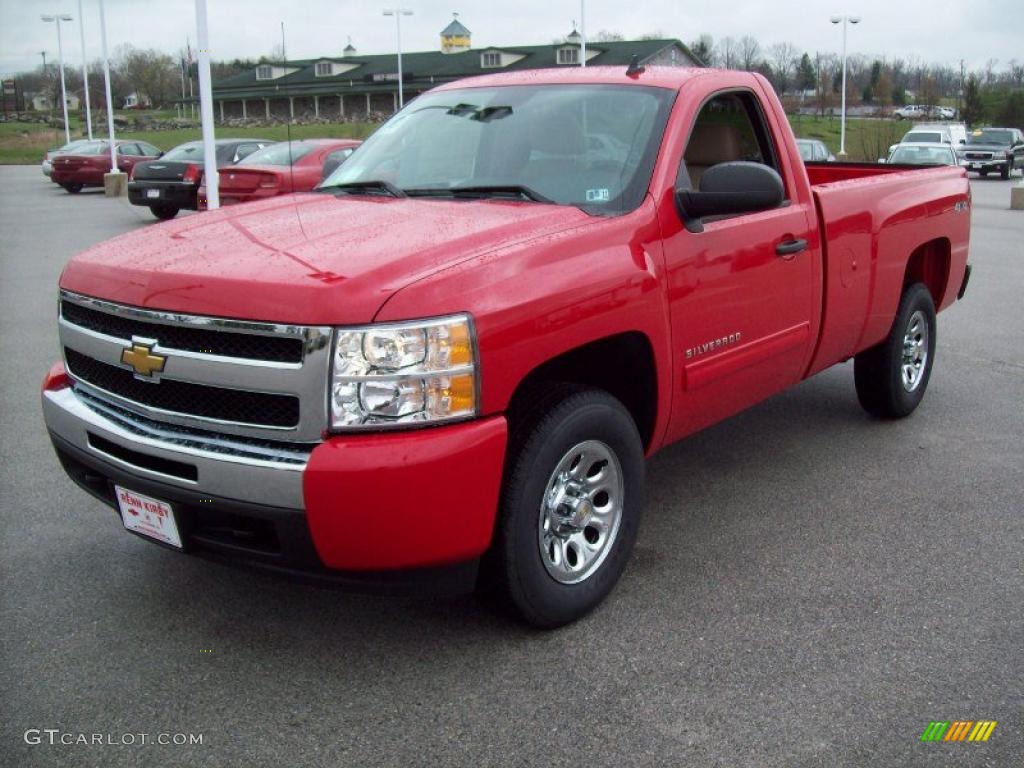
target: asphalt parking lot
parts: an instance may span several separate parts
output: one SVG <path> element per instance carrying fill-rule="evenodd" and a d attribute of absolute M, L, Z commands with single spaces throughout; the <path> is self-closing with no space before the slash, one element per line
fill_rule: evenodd
<path fill-rule="evenodd" d="M 93 191 L 72 197 L 43 179 L 37 167 L 2 167 L 0 171 L 0 447 L 0 764 L 15 766 L 356 766 L 389 765 L 784 766 L 1023 765 L 1024 748 L 1024 212 L 1008 210 L 1011 181 L 973 181 L 972 283 L 964 301 L 940 316 L 937 360 L 924 405 L 909 420 L 888 424 L 866 418 L 855 400 L 851 365 L 843 365 L 654 457 L 648 467 L 650 502 L 632 564 L 608 603 L 578 624 L 548 634 L 525 629 L 468 598 L 430 601 L 355 596 L 242 571 L 165 551 L 124 533 L 116 514 L 80 491 L 61 473 L 44 431 L 36 389 L 56 354 L 56 280 L 67 259 L 90 244 L 138 227 L 157 226 L 149 212 Z M 202 734 L 202 745 L 29 745 L 27 729 L 56 729 L 74 734 Z M 998 720 L 988 743 L 923 743 L 918 740 L 930 720 Z"/>

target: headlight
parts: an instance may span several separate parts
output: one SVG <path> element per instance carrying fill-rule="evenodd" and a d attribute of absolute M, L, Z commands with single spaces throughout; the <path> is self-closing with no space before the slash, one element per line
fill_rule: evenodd
<path fill-rule="evenodd" d="M 477 415 L 478 364 L 471 319 L 465 314 L 439 319 L 338 329 L 335 335 L 330 407 L 331 428 L 337 431 L 383 429 L 453 421 Z"/>
<path fill-rule="evenodd" d="M 1004 151 L 994 151 L 992 154 L 992 158 L 997 160 L 1001 159 L 1005 159 L 1007 157 L 1007 153 Z"/>

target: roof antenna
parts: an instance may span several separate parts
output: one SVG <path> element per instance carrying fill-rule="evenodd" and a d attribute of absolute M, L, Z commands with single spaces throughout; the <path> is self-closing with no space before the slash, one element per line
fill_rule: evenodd
<path fill-rule="evenodd" d="M 646 67 L 639 64 L 639 54 L 633 54 L 629 65 L 625 73 L 627 76 L 635 79 L 645 72 Z"/>

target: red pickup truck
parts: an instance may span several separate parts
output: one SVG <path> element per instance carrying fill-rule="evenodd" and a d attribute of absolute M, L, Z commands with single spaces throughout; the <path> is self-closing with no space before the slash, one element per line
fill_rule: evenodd
<path fill-rule="evenodd" d="M 681 68 L 587 68 L 490 75 L 445 85 L 419 97 L 381 127 L 312 194 L 285 196 L 160 224 L 93 247 L 72 259 L 61 276 L 59 327 L 62 357 L 43 382 L 43 414 L 59 458 L 72 480 L 119 511 L 125 528 L 174 548 L 382 591 L 485 587 L 539 627 L 570 622 L 601 602 L 621 576 L 637 534 L 644 501 L 644 457 L 852 356 L 859 402 L 876 418 L 906 417 L 923 398 L 935 358 L 936 312 L 950 306 L 966 289 L 971 197 L 963 169 L 834 163 L 804 166 L 783 111 L 766 79 L 754 74 Z"/>

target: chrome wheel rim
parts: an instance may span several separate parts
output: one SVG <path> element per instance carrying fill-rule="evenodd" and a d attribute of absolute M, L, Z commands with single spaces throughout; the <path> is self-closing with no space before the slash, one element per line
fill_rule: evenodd
<path fill-rule="evenodd" d="M 604 442 L 589 440 L 575 445 L 563 455 L 550 476 L 540 506 L 538 537 L 541 559 L 549 575 L 561 584 L 577 584 L 592 576 L 601 566 L 615 542 L 621 522 L 624 494 L 623 476 L 620 463 L 612 450 Z"/>
<path fill-rule="evenodd" d="M 924 313 L 920 310 L 916 310 L 911 316 L 904 335 L 901 368 L 901 378 L 904 389 L 908 392 L 914 392 L 922 382 L 928 357 L 928 325 Z"/>

